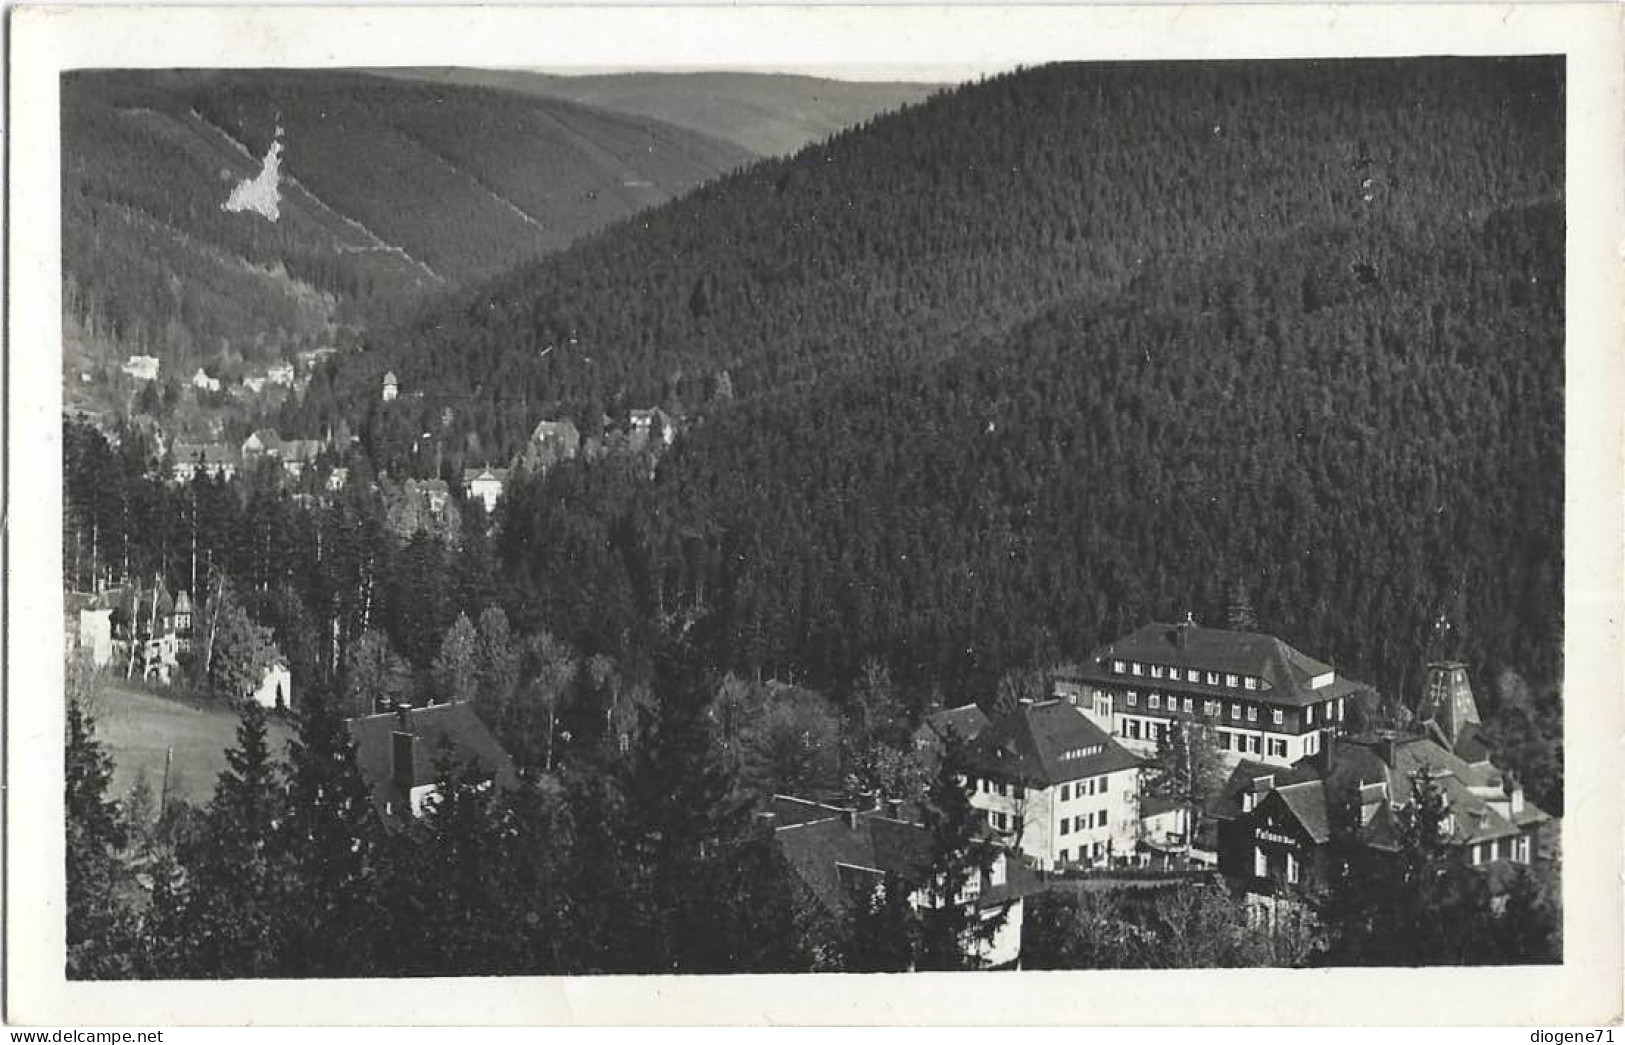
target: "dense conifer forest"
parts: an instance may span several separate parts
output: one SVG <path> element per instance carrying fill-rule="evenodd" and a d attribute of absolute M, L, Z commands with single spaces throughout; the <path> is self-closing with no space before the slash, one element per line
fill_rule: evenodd
<path fill-rule="evenodd" d="M 1561 69 L 1550 60 L 1052 66 L 969 85 L 780 161 L 758 165 L 425 315 L 315 383 L 300 415 L 309 427 L 347 416 L 385 467 L 455 402 L 447 458 L 510 453 L 538 417 L 573 413 L 589 431 L 600 410 L 665 400 L 695 422 L 649 488 L 570 467 L 508 502 L 506 555 L 553 627 L 567 631 L 625 608 L 697 606 L 727 619 L 721 659 L 734 668 L 838 681 L 879 652 L 906 678 L 974 697 L 1013 664 L 1075 657 L 1141 619 L 1192 611 L 1216 621 L 1239 585 L 1267 628 L 1408 700 L 1423 657 L 1447 652 L 1555 682 L 1561 637 L 1562 258 Z M 424 398 L 387 407 L 377 403 L 375 378 L 390 365 Z M 723 371 L 736 395 L 715 395 Z"/>

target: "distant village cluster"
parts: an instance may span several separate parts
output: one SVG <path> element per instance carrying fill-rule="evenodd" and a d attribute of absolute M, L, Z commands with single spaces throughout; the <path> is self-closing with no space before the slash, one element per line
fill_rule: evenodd
<path fill-rule="evenodd" d="M 494 511 L 515 469 L 543 473 L 554 464 L 582 457 L 593 461 L 619 449 L 648 454 L 654 459 L 672 445 L 679 433 L 679 420 L 659 406 L 629 410 L 623 422 L 606 415 L 600 421 L 606 437 L 584 439 L 575 423 L 567 419 L 539 421 L 529 440 L 507 466 L 484 465 L 462 469 L 461 488 L 468 500 L 480 502 L 488 513 Z M 321 489 L 327 493 L 342 492 L 349 480 L 349 468 L 341 464 L 350 445 L 339 445 L 330 433 L 324 438 L 284 438 L 274 428 L 255 429 L 238 447 L 221 441 L 202 442 L 178 440 L 166 445 L 162 431 L 154 432 L 158 454 L 170 458 L 168 478 L 176 483 L 188 483 L 199 475 L 226 482 L 261 461 L 274 461 L 291 481 L 323 465 Z M 451 492 L 446 480 L 433 476 L 408 479 L 428 500 L 430 511 L 439 514 Z M 383 377 L 380 399 L 386 404 L 402 397 L 400 381 L 391 371 Z M 272 367 L 268 380 L 279 385 L 292 384 L 292 366 Z M 142 360 L 139 372 L 145 374 L 148 359 L 155 378 L 157 360 L 151 357 L 132 357 L 130 367 Z"/>

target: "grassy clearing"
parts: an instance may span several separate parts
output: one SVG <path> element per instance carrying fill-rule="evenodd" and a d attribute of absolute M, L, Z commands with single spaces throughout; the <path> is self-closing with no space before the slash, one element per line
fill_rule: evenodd
<path fill-rule="evenodd" d="M 225 751 L 234 744 L 238 720 L 237 713 L 217 706 L 167 696 L 119 681 L 105 681 L 94 703 L 97 737 L 115 762 L 111 793 L 121 798 L 143 772 L 156 795 L 163 779 L 166 751 L 173 747 L 174 754 L 170 774 L 170 794 L 201 806 L 212 796 L 217 775 L 226 767 Z M 280 757 L 293 730 L 282 720 L 272 719 L 267 731 L 271 751 Z"/>

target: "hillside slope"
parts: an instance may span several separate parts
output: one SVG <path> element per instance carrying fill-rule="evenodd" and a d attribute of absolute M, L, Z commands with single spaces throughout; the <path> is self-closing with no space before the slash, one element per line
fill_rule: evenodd
<path fill-rule="evenodd" d="M 391 367 L 426 398 L 378 419 L 375 449 L 389 462 L 450 402 L 463 412 L 450 434 L 498 457 L 510 455 L 541 415 L 567 411 L 589 429 L 601 411 L 666 399 L 699 409 L 725 369 L 739 396 L 769 395 L 884 362 L 947 358 L 995 338 L 1056 302 L 1110 298 L 1172 263 L 1230 252 L 1244 256 L 1298 230 L 1381 222 L 1405 235 L 1444 214 L 1477 219 L 1502 204 L 1553 198 L 1561 189 L 1561 126 L 1550 118 L 1561 89 L 1558 67 L 1544 62 L 1417 61 L 1051 66 L 960 88 L 784 159 L 758 163 L 439 307 L 386 336 L 312 392 L 305 420 L 318 426 L 370 413 L 378 376 Z"/>
<path fill-rule="evenodd" d="M 108 339 L 133 351 L 151 351 L 183 371 L 223 349 L 264 358 L 331 339 L 435 290 L 480 279 L 564 246 L 593 229 L 683 192 L 750 159 L 747 151 L 651 120 L 600 112 L 572 104 L 473 88 L 405 83 L 350 72 L 79 72 L 63 78 L 63 194 L 65 307 L 89 343 Z M 277 212 L 223 209 L 238 187 L 265 175 L 265 157 L 280 142 L 270 194 Z"/>
<path fill-rule="evenodd" d="M 700 612 L 716 663 L 840 684 L 871 654 L 920 687 L 980 698 L 1006 668 L 1076 655 L 1146 616 L 1222 618 L 1239 588 L 1269 629 L 1400 695 L 1426 655 L 1452 655 L 1554 681 L 1562 644 L 1562 66 L 1531 59 L 1044 68 L 965 88 L 782 161 L 762 163 L 473 293 L 330 373 L 306 405 L 363 423 L 374 458 L 386 467 L 423 468 L 405 447 L 445 402 L 472 403 L 449 429 L 448 469 L 464 443 L 513 447 L 543 413 L 670 395 L 702 418 L 664 461 L 653 487 L 600 466 L 556 469 L 540 487 L 517 487 L 503 509 L 504 554 L 532 627 L 547 627 L 589 649 L 615 646 L 650 618 Z M 384 408 L 372 391 L 377 368 L 397 367 L 425 398 Z M 712 400 L 708 383 L 726 367 L 736 396 Z"/>
<path fill-rule="evenodd" d="M 382 73 L 440 83 L 472 84 L 575 102 L 599 109 L 654 119 L 741 146 L 760 156 L 783 156 L 880 115 L 921 101 L 942 89 L 940 85 L 906 82 L 857 82 L 796 75 L 736 72 L 642 73 L 561 76 L 515 70 L 456 69 L 387 70 Z"/>

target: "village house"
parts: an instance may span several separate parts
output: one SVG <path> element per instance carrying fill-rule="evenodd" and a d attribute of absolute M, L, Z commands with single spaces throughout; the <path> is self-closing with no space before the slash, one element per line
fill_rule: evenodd
<path fill-rule="evenodd" d="M 1443 828 L 1449 844 L 1467 865 L 1530 864 L 1538 850 L 1539 833 L 1553 818 L 1525 798 L 1521 784 L 1488 761 L 1469 763 L 1420 733 L 1386 730 L 1332 738 L 1324 748 L 1287 769 L 1255 777 L 1245 793 L 1242 813 L 1220 829 L 1219 868 L 1259 897 L 1324 884 L 1337 869 L 1336 843 L 1358 830 L 1359 843 L 1384 852 L 1397 848 L 1396 815 L 1412 802 L 1413 783 L 1424 773 L 1433 780 L 1447 804 Z"/>
<path fill-rule="evenodd" d="M 437 519 L 443 515 L 450 497 L 448 484 L 442 479 L 435 478 L 415 481 L 416 489 L 424 497 L 430 511 Z M 409 490 L 414 484 L 414 480 L 408 480 L 407 485 Z"/>
<path fill-rule="evenodd" d="M 221 388 L 220 379 L 209 376 L 200 366 L 191 379 L 191 385 L 198 390 L 214 392 L 219 392 Z"/>
<path fill-rule="evenodd" d="M 213 479 L 231 480 L 237 471 L 236 457 L 228 445 L 217 443 L 200 444 L 176 442 L 173 448 L 172 478 L 175 482 L 182 483 L 190 482 L 198 473 Z"/>
<path fill-rule="evenodd" d="M 184 641 L 189 642 L 192 626 L 192 612 L 190 598 L 182 591 L 180 599 L 173 598 L 160 577 L 151 588 L 129 585 L 104 588 L 90 608 L 93 612 L 106 609 L 110 639 L 110 652 L 115 660 L 123 658 L 125 675 L 134 675 L 138 669 L 142 679 L 154 677 L 167 685 L 176 669 Z"/>
<path fill-rule="evenodd" d="M 774 839 L 805 896 L 832 917 L 845 921 L 855 906 L 878 894 L 890 881 L 903 883 L 910 891 L 907 904 L 916 911 L 937 904 L 926 880 L 931 861 L 931 834 L 922 824 L 906 818 L 896 802 L 883 809 L 863 810 L 844 808 L 786 796 L 774 796 L 766 819 L 774 828 Z M 988 872 L 971 877 L 953 904 L 973 908 L 983 923 L 1003 917 L 988 942 L 967 941 L 967 948 L 975 946 L 975 956 L 984 967 L 1008 967 L 1019 961 L 1024 894 L 1037 887 L 1029 874 L 994 845 Z"/>
<path fill-rule="evenodd" d="M 990 827 L 1042 871 L 1071 865 L 1100 866 L 1136 859 L 1140 828 L 1138 799 L 1141 759 L 1117 743 L 1078 708 L 1062 700 L 1026 701 L 989 723 L 963 750 L 963 763 L 971 791 L 971 803 L 986 814 Z"/>
<path fill-rule="evenodd" d="M 275 429 L 259 429 L 250 434 L 240 448 L 245 466 L 262 458 L 277 460 L 285 472 L 292 478 L 299 478 L 307 466 L 312 466 L 324 448 L 322 441 L 314 439 L 283 439 Z"/>
<path fill-rule="evenodd" d="M 287 664 L 280 659 L 266 667 L 259 684 L 252 693 L 248 694 L 248 699 L 268 710 L 286 710 L 292 707 L 292 695 L 291 674 Z"/>
<path fill-rule="evenodd" d="M 463 480 L 465 491 L 470 499 L 477 499 L 483 503 L 487 512 L 493 511 L 501 495 L 509 474 L 509 468 L 493 468 L 488 465 L 482 468 L 465 468 L 463 472 Z"/>
<path fill-rule="evenodd" d="M 660 448 L 669 447 L 675 439 L 676 431 L 675 421 L 662 409 L 655 407 L 647 409 L 632 409 L 629 415 L 629 437 L 631 446 L 634 450 L 646 448 L 652 442 L 658 443 Z"/>
<path fill-rule="evenodd" d="M 247 375 L 242 378 L 241 387 L 251 394 L 257 395 L 262 393 L 266 385 L 266 378 L 262 375 Z"/>
<path fill-rule="evenodd" d="M 280 362 L 267 367 L 266 378 L 269 383 L 285 387 L 291 387 L 294 381 L 294 368 L 292 364 L 287 362 Z"/>
<path fill-rule="evenodd" d="M 148 355 L 131 355 L 122 367 L 123 372 L 135 380 L 146 382 L 151 382 L 158 379 L 161 368 L 161 362 L 157 357 Z"/>
<path fill-rule="evenodd" d="M 347 485 L 349 476 L 349 468 L 340 466 L 332 469 L 329 473 L 326 480 L 326 490 L 331 493 L 341 492 Z"/>
<path fill-rule="evenodd" d="M 382 402 L 389 402 L 397 400 L 399 392 L 399 385 L 397 377 L 391 370 L 384 375 L 382 385 Z"/>
<path fill-rule="evenodd" d="M 448 750 L 457 761 L 471 763 L 475 785 L 508 790 L 518 782 L 514 762 L 467 702 L 455 702 L 420 708 L 400 707 L 393 711 L 351 719 L 347 727 L 355 749 L 356 764 L 371 793 L 375 809 L 387 825 L 399 826 L 409 818 L 421 817 L 438 792 L 438 764 L 443 750 Z"/>
<path fill-rule="evenodd" d="M 1131 750 L 1149 755 L 1174 721 L 1204 722 L 1214 729 L 1221 754 L 1231 763 L 1247 757 L 1285 767 L 1320 749 L 1326 736 L 1341 731 L 1351 703 L 1371 690 L 1367 685 L 1341 676 L 1332 666 L 1319 662 L 1274 637 L 1258 633 L 1200 627 L 1189 616 L 1179 624 L 1152 623 L 1097 650 L 1083 665 L 1057 675 L 1055 693 L 1077 706 Z"/>
<path fill-rule="evenodd" d="M 581 437 L 576 425 L 571 420 L 545 421 L 538 422 L 533 430 L 528 449 L 535 450 L 541 469 L 559 461 L 574 459 L 580 451 Z"/>
<path fill-rule="evenodd" d="M 974 702 L 960 706 L 927 713 L 913 735 L 914 748 L 922 763 L 928 770 L 936 767 L 945 753 L 951 736 L 964 743 L 979 735 L 988 724 L 988 717 Z"/>
<path fill-rule="evenodd" d="M 111 606 L 104 603 L 98 595 L 91 593 L 68 592 L 64 598 L 69 634 L 74 640 L 74 647 L 87 652 L 94 666 L 103 667 L 110 663 L 112 656 Z"/>

